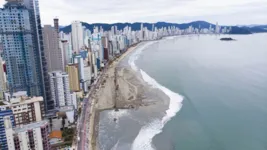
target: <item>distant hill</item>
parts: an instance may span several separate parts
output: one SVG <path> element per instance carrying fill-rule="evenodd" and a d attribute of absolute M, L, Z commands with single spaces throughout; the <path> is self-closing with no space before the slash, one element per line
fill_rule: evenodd
<path fill-rule="evenodd" d="M 190 26 L 194 27 L 195 28 L 201 28 L 201 29 L 210 27 L 215 28 L 215 25 L 205 21 L 195 21 L 193 22 L 180 24 L 174 23 L 160 22 L 154 23 L 155 27 L 159 28 L 173 26 L 177 27 L 181 29 L 186 29 Z M 132 23 L 116 23 L 112 24 L 100 23 L 90 24 L 83 22 L 82 21 L 82 25 L 86 27 L 88 29 L 92 31 L 94 26 L 98 26 L 98 27 L 102 26 L 102 28 L 106 31 L 110 30 L 112 26 L 117 26 L 119 31 L 120 30 L 121 30 L 127 26 L 130 26 L 134 31 L 139 30 L 140 30 L 141 24 L 140 22 Z M 253 28 L 246 27 L 230 26 L 232 27 L 232 31 L 228 34 L 248 34 L 261 32 L 265 32 L 266 31 L 262 28 L 259 29 L 257 26 L 257 28 L 251 27 Z M 60 30 L 66 33 L 70 33 L 71 31 L 71 25 L 67 25 L 69 26 L 62 27 Z M 148 28 L 150 31 L 152 28 L 153 23 L 143 23 L 143 26 Z M 221 26 L 224 27 L 231 27 L 229 26 Z"/>
<path fill-rule="evenodd" d="M 244 26 L 240 26 L 238 27 L 245 28 L 248 30 L 253 33 L 262 33 L 267 32 L 267 25 L 242 25 Z"/>
<path fill-rule="evenodd" d="M 267 25 L 258 25 L 256 26 L 253 27 L 263 28 L 267 29 Z"/>
<path fill-rule="evenodd" d="M 267 28 L 267 25 L 261 25 L 257 24 L 253 24 L 251 25 L 238 25 L 241 27 L 252 27 L 263 28 Z"/>
<path fill-rule="evenodd" d="M 242 27 L 245 28 L 251 32 L 254 33 L 260 33 L 267 32 L 267 25 L 266 27 L 262 26 L 263 27 L 256 26 L 254 27 Z"/>

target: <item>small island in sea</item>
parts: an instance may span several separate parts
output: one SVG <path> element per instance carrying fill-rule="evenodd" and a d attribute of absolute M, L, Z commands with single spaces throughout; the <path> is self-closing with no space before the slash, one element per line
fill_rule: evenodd
<path fill-rule="evenodd" d="M 226 38 L 222 38 L 219 40 L 224 41 L 237 41 L 235 39 L 228 37 Z"/>

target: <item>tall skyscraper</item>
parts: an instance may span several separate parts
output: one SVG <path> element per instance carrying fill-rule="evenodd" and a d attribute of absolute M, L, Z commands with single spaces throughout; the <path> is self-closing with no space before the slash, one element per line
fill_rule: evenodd
<path fill-rule="evenodd" d="M 70 65 L 66 66 L 66 72 L 67 72 L 69 76 L 70 90 L 73 92 L 81 91 L 80 90 L 79 73 L 79 65 L 77 64 L 68 64 Z"/>
<path fill-rule="evenodd" d="M 40 76 L 40 81 L 42 88 L 41 92 L 41 96 L 43 96 L 45 100 L 45 110 L 47 111 L 52 110 L 54 109 L 53 102 L 51 99 L 50 87 L 49 80 L 48 72 L 47 67 L 47 61 L 45 58 L 44 50 L 43 45 L 42 28 L 41 24 L 41 20 L 39 8 L 39 0 L 22 0 L 27 9 L 29 10 L 30 14 L 30 20 L 32 28 L 33 28 L 32 31 L 35 37 L 34 38 L 34 44 L 36 48 L 37 53 L 37 57 L 36 58 L 40 63 L 37 65 L 42 67 L 37 71 L 39 72 L 38 76 Z"/>
<path fill-rule="evenodd" d="M 59 34 L 60 36 L 60 48 L 62 49 L 63 59 L 64 65 L 62 66 L 66 67 L 69 63 L 72 63 L 72 47 L 71 42 L 72 44 L 71 35 L 72 34 L 66 34 L 61 31 Z M 64 69 L 65 71 L 65 68 Z"/>
<path fill-rule="evenodd" d="M 59 71 L 49 72 L 50 79 L 50 83 L 52 94 L 52 98 L 54 102 L 56 108 L 58 108 L 66 106 L 71 106 L 72 104 L 70 96 L 69 78 L 68 74 L 64 72 Z"/>
<path fill-rule="evenodd" d="M 0 33 L 2 36 L 4 57 L 6 61 L 7 69 L 7 76 L 9 88 L 11 93 L 18 91 L 27 91 L 29 96 L 43 96 L 45 99 L 45 109 L 48 110 L 53 109 L 53 103 L 50 99 L 50 90 L 48 77 L 47 66 L 43 46 L 42 30 L 40 17 L 38 0 L 8 0 L 3 9 L 0 9 Z"/>
<path fill-rule="evenodd" d="M 80 49 L 84 46 L 83 31 L 82 23 L 78 21 L 74 21 L 71 26 L 72 30 L 72 43 L 73 51 L 77 53 L 78 53 Z"/>
<path fill-rule="evenodd" d="M 74 63 L 78 63 L 79 69 L 79 74 L 80 88 L 84 90 L 85 92 L 86 86 L 85 82 L 85 78 L 84 63 L 83 59 L 80 55 L 76 55 L 74 58 Z"/>
<path fill-rule="evenodd" d="M 54 24 L 55 32 L 56 30 L 58 37 L 59 35 L 59 19 L 58 18 L 54 18 Z"/>
<path fill-rule="evenodd" d="M 3 9 L 1 9 L 0 17 L 2 37 L 3 45 L 4 45 L 3 50 L 7 66 L 7 75 L 9 87 L 11 92 L 20 91 L 28 91 L 29 95 L 38 95 L 42 89 L 36 84 L 38 83 L 37 74 L 37 63 L 34 58 L 34 53 L 32 37 L 31 31 L 31 27 L 29 19 L 30 17 L 29 12 L 26 8 L 22 6 L 22 3 L 16 2 L 8 2 Z"/>
<path fill-rule="evenodd" d="M 72 54 L 71 49 L 69 45 L 69 42 L 66 40 L 61 40 L 60 46 L 62 50 L 63 54 L 63 66 L 65 67 L 70 63 L 71 63 L 72 58 Z M 62 69 L 65 70 L 65 69 L 66 68 Z"/>
<path fill-rule="evenodd" d="M 48 69 L 49 72 L 54 71 L 64 71 L 63 57 L 62 50 L 59 46 L 59 36 L 56 28 L 55 28 L 50 25 L 44 25 L 43 30 L 44 45 L 44 49 L 46 57 Z"/>
<path fill-rule="evenodd" d="M 216 34 L 220 34 L 220 27 L 217 21 L 215 28 L 215 32 Z"/>

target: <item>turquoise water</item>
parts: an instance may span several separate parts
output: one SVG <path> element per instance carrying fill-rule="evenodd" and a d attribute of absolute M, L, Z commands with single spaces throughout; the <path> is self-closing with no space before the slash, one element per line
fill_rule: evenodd
<path fill-rule="evenodd" d="M 164 126 L 163 132 L 153 138 L 153 143 L 158 150 L 169 150 L 173 149 L 178 150 L 267 150 L 267 34 L 252 34 L 254 35 L 230 36 L 238 40 L 237 41 L 225 42 L 219 40 L 219 37 L 213 36 L 187 36 L 161 41 L 151 46 L 142 53 L 136 64 L 148 74 L 160 83 L 171 90 L 184 96 L 183 106 L 176 116 Z"/>

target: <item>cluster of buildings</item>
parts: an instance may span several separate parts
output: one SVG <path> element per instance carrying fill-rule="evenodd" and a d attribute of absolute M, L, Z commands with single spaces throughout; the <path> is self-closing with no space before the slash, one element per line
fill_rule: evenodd
<path fill-rule="evenodd" d="M 59 112 L 67 118 L 69 123 L 74 123 L 75 113 L 78 106 L 77 98 L 78 94 L 70 89 L 70 81 L 77 77 L 69 75 L 66 71 L 66 61 L 62 53 L 61 41 L 57 27 L 46 26 L 42 27 L 40 17 L 38 0 L 6 0 L 6 4 L 0 10 L 0 150 L 9 150 L 26 150 L 34 149 L 43 150 L 48 150 L 52 148 L 50 142 L 50 134 L 55 128 L 49 119 L 57 118 Z M 61 125 L 58 126 L 60 131 Z M 69 69 L 73 73 L 76 72 Z M 55 25 L 57 20 L 55 18 Z"/>
<path fill-rule="evenodd" d="M 137 31 L 133 30 L 128 26 L 120 31 L 117 26 L 113 26 L 110 31 L 104 31 L 102 27 L 95 26 L 92 32 L 81 24 L 78 20 L 71 23 L 71 33 L 60 32 L 59 27 L 59 19 L 54 19 L 54 25 L 41 25 L 38 0 L 6 0 L 6 4 L 0 10 L 0 149 L 4 150 L 11 149 L 30 149 L 47 150 L 51 149 L 50 143 L 48 138 L 50 133 L 59 133 L 50 126 L 53 126 L 50 120 L 54 118 L 59 118 L 59 114 L 64 114 L 70 124 L 75 123 L 75 117 L 80 106 L 81 99 L 87 93 L 102 69 L 112 61 L 126 51 L 129 47 L 142 41 L 152 40 L 156 40 L 165 36 L 196 33 L 227 33 L 228 29 L 222 29 L 217 24 L 215 29 L 197 29 L 190 27 L 184 31 L 176 27 L 160 28 L 153 26 L 151 30 L 141 24 L 141 29 Z"/>

